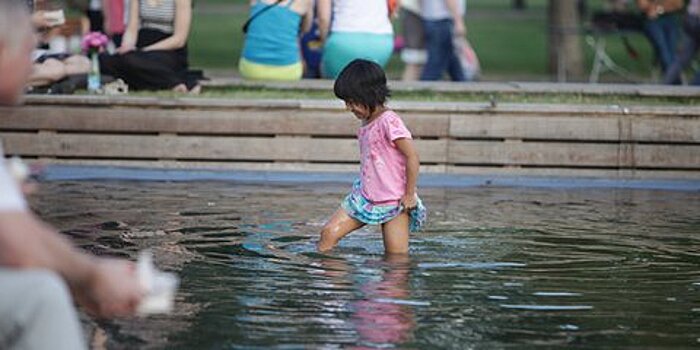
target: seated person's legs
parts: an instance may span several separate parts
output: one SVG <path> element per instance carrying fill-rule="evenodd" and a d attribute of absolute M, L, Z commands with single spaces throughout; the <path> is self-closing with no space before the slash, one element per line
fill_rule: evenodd
<path fill-rule="evenodd" d="M 129 86 L 131 90 L 150 90 L 171 89 L 184 92 L 188 89 L 186 85 L 186 63 L 181 61 L 181 57 L 176 56 L 168 53 L 155 51 L 145 52 L 140 51 L 138 52 L 130 52 L 125 54 L 109 55 L 100 55 L 100 64 L 103 73 L 118 78 L 123 79 Z"/>
<path fill-rule="evenodd" d="M 87 57 L 80 55 L 74 55 L 64 59 L 49 58 L 42 62 L 33 64 L 33 70 L 29 78 L 28 83 L 29 86 L 43 86 L 55 83 L 71 75 L 84 74 L 88 73 L 90 68 L 90 62 Z"/>
<path fill-rule="evenodd" d="M 66 76 L 66 68 L 63 62 L 56 59 L 48 59 L 40 63 L 34 63 L 32 72 L 29 77 L 28 82 L 28 86 L 42 86 L 51 84 L 62 79 Z"/>
<path fill-rule="evenodd" d="M 64 63 L 66 75 L 85 74 L 89 72 L 90 68 L 90 60 L 86 56 L 80 55 L 74 55 L 67 58 L 63 63 Z"/>

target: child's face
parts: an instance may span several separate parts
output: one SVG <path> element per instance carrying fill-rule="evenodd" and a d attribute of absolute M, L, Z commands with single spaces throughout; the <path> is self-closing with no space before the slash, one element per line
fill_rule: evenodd
<path fill-rule="evenodd" d="M 345 101 L 346 109 L 347 110 L 354 114 L 358 119 L 363 120 L 368 119 L 371 115 L 369 108 L 361 104 Z"/>

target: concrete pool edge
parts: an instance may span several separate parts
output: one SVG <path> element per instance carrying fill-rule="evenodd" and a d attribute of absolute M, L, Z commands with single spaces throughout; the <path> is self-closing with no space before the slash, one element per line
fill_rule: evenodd
<path fill-rule="evenodd" d="M 53 164 L 45 166 L 38 177 L 39 181 L 84 181 L 101 180 L 159 182 L 218 181 L 248 183 L 279 184 L 350 183 L 358 176 L 355 172 L 311 172 L 277 171 L 227 170 L 205 169 L 173 169 L 109 166 L 61 165 Z M 533 176 L 484 175 L 438 174 L 429 173 L 420 175 L 419 186 L 424 187 L 476 187 L 480 186 L 497 187 L 568 188 L 610 188 L 689 191 L 700 191 L 700 179 L 624 179 L 577 177 Z"/>

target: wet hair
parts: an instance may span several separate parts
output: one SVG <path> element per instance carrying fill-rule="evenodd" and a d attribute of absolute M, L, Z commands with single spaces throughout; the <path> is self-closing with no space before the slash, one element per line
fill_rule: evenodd
<path fill-rule="evenodd" d="M 334 92 L 337 97 L 346 102 L 360 104 L 368 108 L 372 112 L 386 103 L 391 94 L 387 84 L 386 76 L 382 68 L 374 62 L 362 59 L 356 59 L 349 63 L 341 72 L 335 82 L 334 87 Z"/>

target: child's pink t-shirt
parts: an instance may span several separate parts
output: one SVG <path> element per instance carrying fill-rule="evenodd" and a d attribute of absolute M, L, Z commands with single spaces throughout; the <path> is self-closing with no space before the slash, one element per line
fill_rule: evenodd
<path fill-rule="evenodd" d="M 411 134 L 399 116 L 394 111 L 388 110 L 369 124 L 361 127 L 358 132 L 358 138 L 360 146 L 361 164 L 361 174 L 362 194 L 371 201 L 378 204 L 396 202 L 405 194 L 406 186 L 406 157 L 396 146 L 394 141 L 401 138 L 412 139 Z"/>

